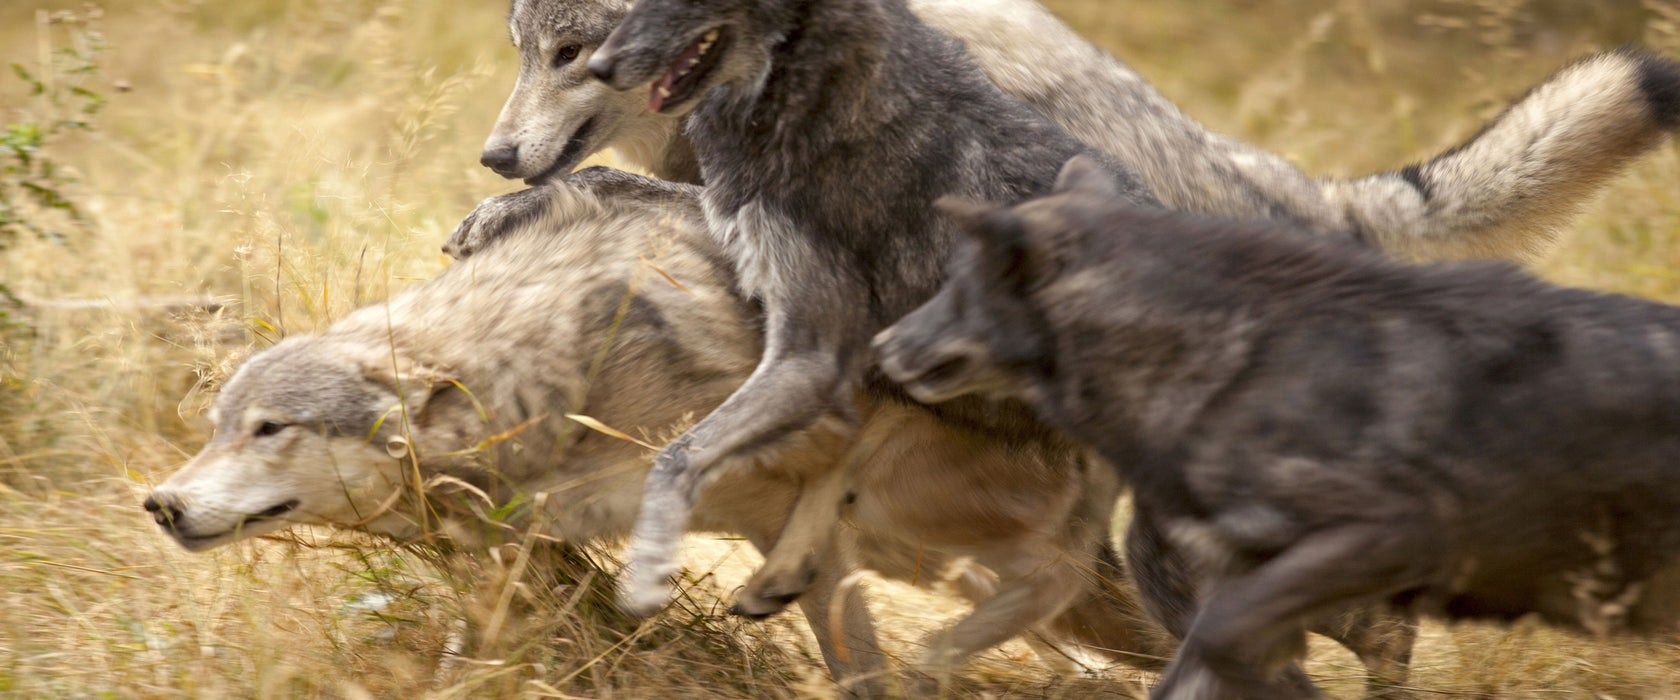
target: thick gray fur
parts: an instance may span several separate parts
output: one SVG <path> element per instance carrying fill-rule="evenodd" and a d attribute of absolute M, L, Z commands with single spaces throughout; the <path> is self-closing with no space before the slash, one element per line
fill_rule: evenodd
<path fill-rule="evenodd" d="M 1048 190 L 1062 161 L 1091 151 L 1022 104 L 1004 96 L 969 63 L 960 44 L 923 24 L 898 0 L 820 0 L 796 5 L 779 0 L 642 0 L 590 59 L 589 70 L 620 89 L 642 88 L 679 69 L 673 63 L 702 45 L 712 51 L 696 86 L 667 101 L 666 111 L 694 110 L 687 127 L 706 185 L 703 200 L 708 228 L 735 261 L 743 290 L 765 304 L 766 351 L 756 371 L 730 399 L 661 451 L 645 491 L 621 598 L 628 611 L 647 614 L 664 607 L 668 594 L 667 578 L 677 573 L 681 527 L 700 488 L 732 466 L 828 416 L 845 416 L 868 363 L 868 337 L 929 297 L 939 285 L 956 226 L 929 206 L 940 195 L 960 194 L 1014 201 Z M 1004 433 L 1051 440 L 1024 412 L 1006 407 L 973 418 Z M 1130 201 L 1150 203 L 1154 200 L 1124 165 L 1108 163 Z"/>
<path fill-rule="evenodd" d="M 1553 623 L 1601 634 L 1676 626 L 1672 577 L 1680 533 L 1680 308 L 1627 297 L 1557 288 L 1505 264 L 1469 263 L 1408 266 L 1356 247 L 1315 240 L 1284 224 L 1235 222 L 1125 205 L 1097 167 L 1074 161 L 1053 195 L 1017 206 L 949 202 L 972 234 L 951 263 L 951 279 L 938 296 L 876 339 L 885 371 L 929 402 L 971 392 L 1025 398 L 1047 421 L 1097 448 L 1134 487 L 1138 509 L 1129 537 L 1135 554 L 1158 561 L 1164 551 L 1190 559 L 1212 576 L 1178 654 L 1154 694 L 1159 698 L 1295 697 L 1311 690 L 1279 682 L 1273 671 L 1304 652 L 1303 627 L 1336 613 L 1383 602 L 1446 618 L 1512 619 L 1532 612 Z"/>
<path fill-rule="evenodd" d="M 213 410 L 216 433 L 202 451 L 155 490 L 147 502 L 164 530 L 190 549 L 206 549 L 301 523 L 328 523 L 412 540 L 440 536 L 463 546 L 497 543 L 516 527 L 579 544 L 621 538 L 630 532 L 653 453 L 640 445 L 588 430 L 564 416 L 579 412 L 652 443 L 674 434 L 713 408 L 746 379 L 762 350 L 759 310 L 736 288 L 733 265 L 702 229 L 698 189 L 593 167 L 515 197 L 517 208 L 490 199 L 471 215 L 508 234 L 478 254 L 383 303 L 358 310 L 318 334 L 293 336 L 253 356 L 225 383 Z M 860 427 L 805 430 L 757 468 L 726 476 L 702 492 L 687 528 L 739 533 L 766 554 L 812 546 L 798 581 L 800 605 L 837 680 L 863 694 L 882 690 L 888 678 L 861 595 L 845 597 L 843 630 L 828 625 L 837 584 L 858 566 L 924 586 L 952 577 L 969 600 L 1013 614 L 987 617 L 940 633 L 964 654 L 1036 628 L 1060 653 L 1113 649 L 1134 665 L 1161 668 L 1173 642 L 1138 609 L 1106 536 L 1119 487 L 1111 470 L 952 425 L 911 403 L 860 404 Z M 846 487 L 853 493 L 850 525 L 832 537 L 832 523 L 822 523 L 821 543 L 788 522 L 819 482 L 857 460 L 868 464 Z M 486 512 L 517 500 L 528 505 L 505 521 Z M 737 604 L 758 604 L 743 590 Z M 836 653 L 841 632 L 848 659 Z"/>
<path fill-rule="evenodd" d="M 1208 130 L 1179 110 L 1128 66 L 1082 38 L 1033 0 L 911 0 L 910 9 L 930 25 L 964 42 L 971 58 L 999 88 L 1029 104 L 1074 137 L 1130 165 L 1161 201 L 1175 208 L 1241 218 L 1286 218 L 1323 234 L 1355 236 L 1385 250 L 1415 258 L 1488 257 L 1526 258 L 1545 251 L 1559 229 L 1617 173 L 1672 132 L 1680 118 L 1680 69 L 1671 61 L 1633 48 L 1597 54 L 1566 67 L 1523 96 L 1471 140 L 1417 165 L 1360 178 L 1311 178 L 1277 155 Z M 649 112 L 644 94 L 615 92 L 588 77 L 583 65 L 630 9 L 628 0 L 517 0 L 508 21 L 521 64 L 519 78 L 485 147 L 484 162 L 506 176 L 536 181 L 569 171 L 590 154 L 611 147 L 625 160 L 662 178 L 698 184 L 701 174 L 680 117 Z M 465 228 L 453 240 L 451 250 L 469 254 L 487 232 Z M 576 59 L 564 60 L 558 53 L 568 45 L 579 49 Z"/>

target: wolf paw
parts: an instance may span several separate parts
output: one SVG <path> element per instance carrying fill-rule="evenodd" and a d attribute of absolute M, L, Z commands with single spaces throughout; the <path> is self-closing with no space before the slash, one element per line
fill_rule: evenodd
<path fill-rule="evenodd" d="M 817 573 L 815 564 L 808 557 L 797 566 L 783 571 L 760 570 L 746 585 L 737 597 L 737 601 L 731 609 L 731 613 L 740 616 L 758 619 L 764 618 L 782 611 L 807 591 L 816 579 Z"/>
<path fill-rule="evenodd" d="M 550 186 L 540 185 L 525 190 L 489 198 L 481 202 L 455 229 L 442 247 L 443 252 L 457 260 L 462 260 L 476 253 L 493 241 L 518 228 L 540 219 L 547 212 L 553 192 Z"/>
<path fill-rule="evenodd" d="M 649 570 L 633 566 L 628 572 L 618 595 L 619 606 L 625 613 L 638 617 L 649 617 L 664 609 L 672 598 L 673 588 L 671 581 L 678 572 L 657 568 Z"/>

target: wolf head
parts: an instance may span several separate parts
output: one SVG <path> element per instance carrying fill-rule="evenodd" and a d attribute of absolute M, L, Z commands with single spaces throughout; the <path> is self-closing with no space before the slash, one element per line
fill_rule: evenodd
<path fill-rule="evenodd" d="M 250 359 L 231 377 L 213 406 L 214 435 L 201 451 L 146 498 L 145 506 L 162 528 L 186 549 L 199 551 L 303 523 L 348 525 L 404 537 L 412 525 L 390 510 L 403 486 L 403 461 L 409 450 L 403 422 L 416 420 L 436 390 L 451 388 L 435 370 L 411 366 L 392 367 L 391 358 L 359 357 L 349 345 L 311 337 L 289 339 Z"/>
<path fill-rule="evenodd" d="M 1051 194 L 1013 207 L 945 198 L 936 205 L 957 220 L 963 232 L 947 268 L 947 281 L 932 299 L 875 337 L 873 344 L 884 372 L 919 400 L 934 403 L 970 393 L 1035 400 L 1035 394 L 1055 368 L 1057 357 L 1051 330 L 1054 311 L 1067 305 L 1122 301 L 1092 296 L 1101 290 L 1088 288 L 1090 276 L 1079 274 L 1081 268 L 1104 265 L 1108 256 L 1081 249 L 1082 212 L 1125 199 L 1113 180 L 1094 159 L 1075 157 L 1065 165 Z"/>
<path fill-rule="evenodd" d="M 685 114 L 713 87 L 738 83 L 760 84 L 768 73 L 773 47 L 783 39 L 782 32 L 790 23 L 791 3 L 779 0 L 640 0 L 588 62 L 588 71 L 616 90 L 626 90 L 643 85 L 651 85 L 646 100 L 649 111 L 665 114 Z"/>
<path fill-rule="evenodd" d="M 636 141 L 639 133 L 654 130 L 648 121 L 664 119 L 645 110 L 641 99 L 606 87 L 587 73 L 585 65 L 631 8 L 628 0 L 514 0 L 509 19 L 510 37 L 521 58 L 517 81 L 484 148 L 480 163 L 505 177 L 523 179 L 532 185 L 569 172 L 588 156 L 616 141 Z"/>

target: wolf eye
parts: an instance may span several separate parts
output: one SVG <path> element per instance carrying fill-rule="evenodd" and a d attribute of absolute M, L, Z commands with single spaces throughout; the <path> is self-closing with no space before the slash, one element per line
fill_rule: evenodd
<path fill-rule="evenodd" d="M 560 48 L 556 53 L 554 62 L 557 67 L 576 59 L 580 53 L 581 49 L 580 45 L 567 45 Z"/>
<path fill-rule="evenodd" d="M 265 421 L 257 427 L 254 434 L 258 437 L 270 436 L 279 433 L 286 425 L 272 421 Z"/>

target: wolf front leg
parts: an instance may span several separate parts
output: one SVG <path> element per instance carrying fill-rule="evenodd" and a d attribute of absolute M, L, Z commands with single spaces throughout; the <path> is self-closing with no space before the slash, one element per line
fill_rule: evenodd
<path fill-rule="evenodd" d="M 843 584 L 857 567 L 857 558 L 850 553 L 856 546 L 848 540 L 845 545 L 830 538 L 825 549 L 818 551 L 814 558 L 812 575 L 797 602 L 816 640 L 822 656 L 844 697 L 885 697 L 888 693 L 890 680 L 885 655 L 881 652 L 862 588 Z M 779 530 L 743 530 L 748 538 L 760 552 L 769 553 L 780 547 L 793 523 L 788 522 Z"/>
<path fill-rule="evenodd" d="M 1091 574 L 1098 569 L 1121 486 L 1111 468 L 1059 450 L 1057 461 L 1078 469 L 1077 501 L 1055 522 L 1045 524 L 1055 529 L 1049 536 L 1023 536 L 1010 545 L 995 546 L 988 552 L 977 553 L 976 560 L 995 571 L 1000 579 L 995 594 L 978 601 L 969 616 L 933 636 L 920 666 L 923 672 L 942 680 L 970 656 L 1030 630 L 1042 629 L 1083 597 L 1097 592 Z M 1057 651 L 1046 658 L 1069 658 Z"/>
<path fill-rule="evenodd" d="M 482 200 L 458 225 L 442 247 L 443 252 L 456 260 L 464 260 L 511 231 L 537 222 L 552 210 L 557 191 L 556 185 L 541 185 Z"/>
<path fill-rule="evenodd" d="M 620 595 L 620 605 L 629 613 L 647 616 L 663 608 L 670 596 L 669 580 L 680 571 L 678 553 L 689 515 L 701 489 L 723 473 L 733 463 L 761 455 L 785 438 L 807 428 L 825 415 L 847 415 L 849 390 L 842 381 L 845 375 L 833 358 L 837 354 L 808 351 L 797 354 L 779 352 L 773 347 L 747 381 L 724 403 L 661 451 L 648 478 L 631 545 L 628 569 Z"/>
<path fill-rule="evenodd" d="M 1408 530 L 1404 523 L 1370 521 L 1325 528 L 1306 535 L 1257 568 L 1235 576 L 1216 576 L 1209 582 L 1209 591 L 1179 651 L 1151 696 L 1153 700 L 1212 700 L 1229 696 L 1262 700 L 1308 697 L 1316 690 L 1278 672 L 1294 669 L 1306 650 L 1306 623 L 1378 601 L 1395 592 L 1409 589 L 1427 580 L 1424 562 L 1430 562 L 1431 538 L 1395 536 Z"/>
<path fill-rule="evenodd" d="M 841 503 L 848 487 L 844 468 L 833 470 L 812 483 L 803 485 L 800 496 L 774 548 L 765 553 L 765 562 L 739 592 L 732 612 L 746 617 L 763 618 L 779 612 L 802 596 L 812 586 L 825 557 L 834 556 Z"/>

